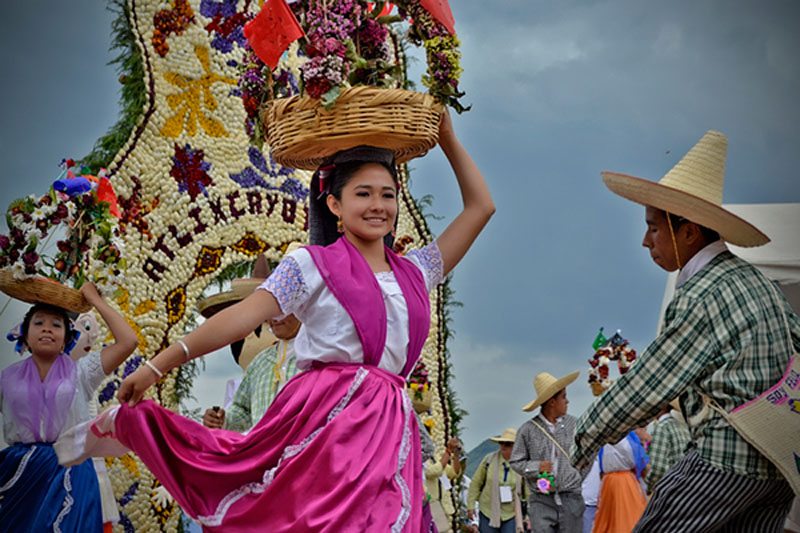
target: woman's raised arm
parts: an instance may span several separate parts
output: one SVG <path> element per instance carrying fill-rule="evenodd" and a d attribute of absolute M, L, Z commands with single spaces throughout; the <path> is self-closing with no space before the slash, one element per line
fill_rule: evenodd
<path fill-rule="evenodd" d="M 445 276 L 460 261 L 495 211 L 495 207 L 487 185 L 480 171 L 466 150 L 461 144 L 455 134 L 448 111 L 445 108 L 440 125 L 439 134 L 439 143 L 455 174 L 461 193 L 463 204 L 462 210 L 437 239 L 437 243 L 443 259 Z"/>

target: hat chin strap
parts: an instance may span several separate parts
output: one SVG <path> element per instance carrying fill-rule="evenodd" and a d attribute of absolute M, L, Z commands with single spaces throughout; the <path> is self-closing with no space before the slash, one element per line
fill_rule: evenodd
<path fill-rule="evenodd" d="M 670 213 L 666 210 L 665 213 L 669 228 L 676 260 L 679 270 L 682 269 L 682 266 L 676 240 L 675 233 L 671 222 Z"/>

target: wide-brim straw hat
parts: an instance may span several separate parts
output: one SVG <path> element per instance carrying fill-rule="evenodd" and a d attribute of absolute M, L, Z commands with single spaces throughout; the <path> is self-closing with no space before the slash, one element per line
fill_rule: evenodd
<path fill-rule="evenodd" d="M 512 428 L 506 428 L 500 436 L 496 437 L 492 437 L 488 440 L 498 443 L 507 442 L 514 443 L 516 439 L 516 430 Z"/>
<path fill-rule="evenodd" d="M 198 311 L 207 319 L 231 305 L 235 304 L 248 296 L 270 275 L 270 269 L 269 264 L 266 258 L 263 254 L 259 254 L 254 265 L 253 277 L 249 278 L 235 279 L 231 282 L 231 290 L 218 293 L 198 301 L 197 304 Z"/>
<path fill-rule="evenodd" d="M 522 408 L 523 411 L 531 411 L 544 403 L 560 391 L 577 379 L 580 371 L 576 371 L 566 376 L 558 379 L 546 372 L 538 374 L 534 379 L 534 386 L 537 396 L 537 398 Z"/>
<path fill-rule="evenodd" d="M 602 172 L 603 181 L 611 191 L 634 202 L 659 209 L 682 217 L 702 226 L 716 231 L 725 242 L 744 247 L 752 247 L 766 244 L 771 240 L 753 225 L 722 207 L 722 197 L 728 138 L 723 134 L 713 130 L 707 132 L 699 142 L 658 182 L 614 172 Z"/>

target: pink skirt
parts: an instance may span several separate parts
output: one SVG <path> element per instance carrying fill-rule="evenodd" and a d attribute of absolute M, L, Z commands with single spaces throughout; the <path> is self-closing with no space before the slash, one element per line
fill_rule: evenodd
<path fill-rule="evenodd" d="M 244 532 L 251 531 L 292 532 L 362 532 L 367 531 L 422 532 L 423 485 L 419 430 L 401 377 L 374 367 L 334 363 L 299 374 L 284 387 L 262 419 L 246 436 L 226 430 L 212 430 L 147 400 L 132 408 L 123 405 L 114 416 L 114 438 L 135 452 L 189 515 L 201 523 L 206 531 Z M 93 426 L 89 429 L 96 434 L 104 431 Z"/>

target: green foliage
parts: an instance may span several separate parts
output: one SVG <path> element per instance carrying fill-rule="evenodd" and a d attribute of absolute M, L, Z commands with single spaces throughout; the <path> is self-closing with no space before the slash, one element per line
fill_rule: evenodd
<path fill-rule="evenodd" d="M 126 0 L 110 0 L 108 9 L 118 15 L 112 23 L 112 39 L 111 50 L 119 50 L 119 55 L 108 64 L 115 64 L 122 86 L 120 100 L 120 116 L 118 122 L 111 127 L 107 133 L 96 142 L 92 151 L 80 162 L 96 172 L 101 168 L 108 167 L 121 148 L 125 145 L 134 130 L 138 126 L 147 103 L 147 93 L 145 82 L 143 58 L 136 41 L 136 36 L 130 24 L 130 10 Z"/>

